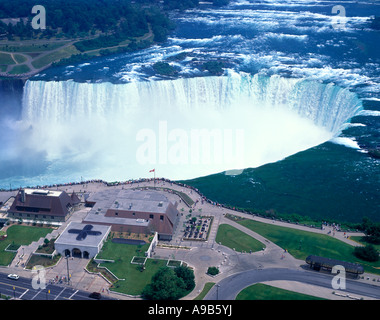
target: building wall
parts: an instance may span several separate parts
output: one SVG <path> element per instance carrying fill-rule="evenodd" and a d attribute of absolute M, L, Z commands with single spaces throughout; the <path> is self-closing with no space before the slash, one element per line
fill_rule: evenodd
<path fill-rule="evenodd" d="M 92 247 L 76 245 L 75 246 L 71 245 L 57 244 L 55 244 L 55 247 L 56 251 L 64 257 L 65 257 L 66 250 L 68 250 L 70 251 L 70 255 L 71 257 L 74 249 L 79 249 L 81 252 L 83 258 L 83 254 L 85 251 L 88 252 L 89 256 L 88 258 L 90 259 L 94 257 L 100 251 L 98 247 Z"/>
<path fill-rule="evenodd" d="M 64 222 L 68 219 L 70 215 L 64 216 L 66 217 L 61 216 L 57 216 L 46 214 L 23 213 L 18 213 L 8 212 L 8 218 L 14 219 L 33 220 L 43 221 L 56 222 Z"/>
<path fill-rule="evenodd" d="M 157 231 L 158 233 L 162 233 L 171 234 L 173 231 L 173 225 L 165 213 L 161 213 L 141 212 L 122 210 L 108 209 L 106 215 L 108 217 L 116 217 L 123 218 L 140 219 L 149 220 L 151 224 L 153 231 Z"/>
<path fill-rule="evenodd" d="M 144 226 L 133 225 L 115 224 L 110 224 L 94 222 L 92 220 L 91 224 L 96 225 L 110 225 L 111 227 L 111 231 L 114 232 L 128 232 L 135 233 L 148 234 L 152 233 L 152 231 L 148 225 L 148 227 Z"/>

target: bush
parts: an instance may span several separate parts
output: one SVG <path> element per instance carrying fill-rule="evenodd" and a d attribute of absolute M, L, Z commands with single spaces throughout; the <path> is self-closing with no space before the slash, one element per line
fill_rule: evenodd
<path fill-rule="evenodd" d="M 368 245 L 364 247 L 356 247 L 354 250 L 354 255 L 360 259 L 370 262 L 375 262 L 379 260 L 379 254 L 373 245 Z"/>
<path fill-rule="evenodd" d="M 208 274 L 213 276 L 219 274 L 219 269 L 216 267 L 209 267 L 207 271 L 207 275 Z"/>
<path fill-rule="evenodd" d="M 365 241 L 374 244 L 380 244 L 380 225 L 379 223 L 375 223 L 370 220 L 366 218 L 363 218 L 362 228 L 365 234 L 366 234 L 365 239 Z"/>

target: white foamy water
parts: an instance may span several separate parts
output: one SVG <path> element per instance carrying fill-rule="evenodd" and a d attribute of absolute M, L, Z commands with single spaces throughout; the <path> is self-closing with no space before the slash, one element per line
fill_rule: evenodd
<path fill-rule="evenodd" d="M 125 84 L 97 83 L 28 81 L 25 86 L 22 121 L 17 124 L 15 130 L 26 132 L 23 139 L 8 155 L 19 157 L 28 149 L 43 155 L 50 164 L 45 174 L 53 180 L 65 173 L 67 176 L 115 180 L 146 177 L 152 168 L 156 168 L 156 175 L 174 179 L 187 179 L 224 171 L 258 166 L 280 160 L 290 155 L 317 145 L 337 136 L 350 118 L 361 110 L 360 100 L 348 90 L 336 86 L 298 79 L 289 79 L 276 76 L 269 77 L 230 72 L 228 76 L 216 77 L 203 77 L 162 81 L 133 82 Z"/>

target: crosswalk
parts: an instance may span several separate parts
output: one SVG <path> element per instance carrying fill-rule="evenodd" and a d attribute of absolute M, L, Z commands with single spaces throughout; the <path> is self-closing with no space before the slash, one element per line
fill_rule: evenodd
<path fill-rule="evenodd" d="M 65 300 L 84 299 L 88 299 L 88 292 L 82 292 L 73 288 L 67 287 L 47 285 L 46 288 L 37 290 L 27 286 L 29 285 L 23 282 L 19 283 L 6 282 L 0 281 L 0 292 L 3 297 L 8 297 L 12 299 L 29 300 Z"/>

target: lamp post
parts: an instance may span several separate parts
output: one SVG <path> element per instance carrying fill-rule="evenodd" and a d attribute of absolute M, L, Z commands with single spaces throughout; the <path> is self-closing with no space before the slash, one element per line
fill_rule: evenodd
<path fill-rule="evenodd" d="M 69 255 L 66 255 L 67 267 L 67 277 L 68 281 L 67 279 L 68 283 L 69 286 L 70 283 L 70 279 L 69 268 L 69 264 L 68 259 L 69 261 Z"/>
<path fill-rule="evenodd" d="M 216 300 L 219 300 L 219 296 L 218 292 L 220 285 L 218 284 L 216 284 Z"/>

